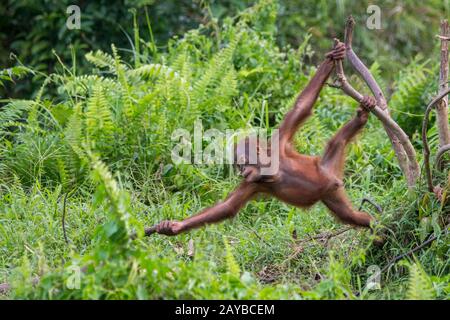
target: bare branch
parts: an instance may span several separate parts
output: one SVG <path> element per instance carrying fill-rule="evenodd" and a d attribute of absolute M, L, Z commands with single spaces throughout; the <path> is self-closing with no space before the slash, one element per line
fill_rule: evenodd
<path fill-rule="evenodd" d="M 362 208 L 365 202 L 369 203 L 376 208 L 376 210 L 380 213 L 384 212 L 383 211 L 382 207 L 371 199 L 369 198 L 362 198 L 359 209 L 358 208 L 359 212 Z"/>
<path fill-rule="evenodd" d="M 347 51 L 347 58 L 351 64 L 355 69 L 361 76 L 368 86 L 373 93 L 376 100 L 381 109 L 384 110 L 387 108 L 386 100 L 382 91 L 378 84 L 368 69 L 355 53 L 352 48 L 353 32 L 355 22 L 354 18 L 350 15 L 347 19 L 345 30 L 345 43 Z"/>
<path fill-rule="evenodd" d="M 389 269 L 390 267 L 405 257 L 406 257 L 422 249 L 430 244 L 436 240 L 440 235 L 445 234 L 443 235 L 448 235 L 448 227 L 450 226 L 446 226 L 444 230 L 438 235 L 433 235 L 431 236 L 425 241 L 421 244 L 406 252 L 395 257 L 386 264 L 386 266 L 381 269 L 380 273 L 382 273 Z"/>
<path fill-rule="evenodd" d="M 69 242 L 66 231 L 66 218 L 67 200 L 69 193 L 70 192 L 67 192 L 64 197 L 63 204 L 62 222 L 62 225 L 63 233 L 66 244 L 70 243 Z"/>
<path fill-rule="evenodd" d="M 436 106 L 436 117 L 438 128 L 439 140 L 439 144 L 441 147 L 450 143 L 450 135 L 448 119 L 448 97 L 444 96 Z M 448 41 L 441 39 L 441 51 L 440 64 L 439 87 L 439 93 L 445 92 L 448 87 L 449 65 L 449 60 Z M 449 24 L 447 20 L 441 20 L 440 31 L 442 37 L 450 37 L 450 29 Z"/>
<path fill-rule="evenodd" d="M 352 48 L 353 30 L 355 23 L 354 19 L 350 16 L 347 20 L 345 31 L 345 41 L 348 60 L 360 75 L 369 87 L 377 100 L 377 105 L 374 109 L 373 112 L 382 123 L 392 144 L 400 166 L 407 180 L 409 188 L 414 186 L 420 173 L 420 169 L 416 157 L 416 153 L 408 137 L 396 122 L 390 117 L 386 100 L 383 93 L 378 84 L 368 69 L 355 53 Z M 341 89 L 356 100 L 361 102 L 362 95 L 353 88 L 346 80 L 343 70 L 342 62 L 337 62 L 337 68 L 338 78 L 342 85 Z"/>
<path fill-rule="evenodd" d="M 426 109 L 422 127 L 422 138 L 423 148 L 424 164 L 428 186 L 428 190 L 432 193 L 434 189 L 432 179 L 432 175 L 430 165 L 430 150 L 428 142 L 427 134 L 429 118 L 432 109 L 442 98 L 450 93 L 450 88 L 437 95 L 428 105 Z"/>

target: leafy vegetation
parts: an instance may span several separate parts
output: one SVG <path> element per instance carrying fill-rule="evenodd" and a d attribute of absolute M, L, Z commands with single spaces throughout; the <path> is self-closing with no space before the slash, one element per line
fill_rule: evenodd
<path fill-rule="evenodd" d="M 446 197 L 450 181 L 443 173 L 440 178 L 445 190 L 442 203 L 427 191 L 423 180 L 414 191 L 407 189 L 392 148 L 380 123 L 373 116 L 359 139 L 349 147 L 345 182 L 355 204 L 365 197 L 371 197 L 385 209 L 382 214 L 367 208 L 380 221 L 376 233 L 354 229 L 333 237 L 309 238 L 322 233 L 328 234 L 343 229 L 321 204 L 306 213 L 273 199 L 260 199 L 249 204 L 235 220 L 171 238 L 155 236 L 143 239 L 143 227 L 165 219 L 183 219 L 224 197 L 239 180 L 228 165 L 174 165 L 170 155 L 175 143 L 170 135 L 179 127 L 193 132 L 195 122 L 200 118 L 203 129 L 274 128 L 290 107 L 300 88 L 304 87 L 315 70 L 307 60 L 315 54 L 311 42 L 318 37 L 304 32 L 297 47 L 279 44 L 276 14 L 284 7 L 271 0 L 262 0 L 233 17 L 204 24 L 168 41 L 166 50 L 154 50 L 152 35 L 135 25 L 134 58 L 125 59 L 116 45 L 87 53 L 82 63 L 91 66 L 78 69 L 79 58 L 68 64 L 55 57 L 58 68 L 48 74 L 24 66 L 2 70 L 1 82 L 10 82 L 26 75 L 39 85 L 34 99 L 5 99 L 0 114 L 0 220 L 0 282 L 9 282 L 13 288 L 3 298 L 25 298 L 170 299 L 174 298 L 247 299 L 359 299 L 448 298 L 450 294 L 449 247 L 447 232 L 449 206 Z M 420 128 L 409 121 L 421 115 L 424 103 L 435 90 L 428 80 L 437 78 L 436 62 L 427 55 L 428 60 L 416 58 L 397 76 L 391 100 L 394 116 L 414 138 Z M 334 88 L 325 87 L 313 115 L 296 136 L 298 150 L 310 154 L 320 154 L 326 141 L 355 111 L 357 103 Z M 417 246 L 431 235 L 438 237 L 430 245 L 404 258 L 404 262 L 390 265 L 391 259 Z M 370 270 L 383 270 L 379 289 L 367 288 Z M 373 244 L 374 238 L 383 232 L 386 241 L 381 248 Z M 433 151 L 437 145 L 435 128 L 428 133 Z M 381 79 L 380 63 L 374 62 L 370 70 Z M 362 82 L 353 76 L 352 85 L 367 92 Z M 132 232 L 137 232 L 137 240 L 129 240 Z"/>

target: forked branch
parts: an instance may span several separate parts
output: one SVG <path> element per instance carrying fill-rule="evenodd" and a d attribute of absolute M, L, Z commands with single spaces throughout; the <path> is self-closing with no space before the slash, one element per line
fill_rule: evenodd
<path fill-rule="evenodd" d="M 368 69 L 355 53 L 352 48 L 353 30 L 355 22 L 351 15 L 347 20 L 345 31 L 345 39 L 347 58 L 351 64 L 360 75 L 369 87 L 377 101 L 377 105 L 372 111 L 375 115 L 382 123 L 392 144 L 398 160 L 400 167 L 406 178 L 410 189 L 414 186 L 420 173 L 420 169 L 416 157 L 416 153 L 407 135 L 401 128 L 390 116 L 386 100 L 382 91 L 375 79 Z M 343 70 L 342 62 L 338 61 L 336 68 L 339 86 L 344 92 L 356 100 L 360 102 L 363 96 L 349 84 Z"/>

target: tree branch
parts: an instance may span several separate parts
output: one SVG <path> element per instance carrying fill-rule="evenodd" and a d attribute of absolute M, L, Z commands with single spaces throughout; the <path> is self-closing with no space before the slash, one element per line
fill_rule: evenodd
<path fill-rule="evenodd" d="M 350 15 L 347 19 L 345 30 L 345 43 L 347 51 L 347 58 L 350 63 L 361 76 L 366 83 L 369 87 L 378 103 L 379 107 L 383 110 L 387 108 L 386 100 L 383 93 L 381 89 L 372 75 L 368 69 L 355 53 L 352 48 L 353 32 L 355 22 L 354 18 Z"/>
<path fill-rule="evenodd" d="M 439 147 L 450 144 L 450 135 L 448 119 L 448 99 L 445 95 L 436 106 L 436 119 L 438 127 L 439 141 Z M 448 88 L 449 64 L 449 60 L 448 41 L 441 38 L 441 51 L 440 64 L 439 85 L 439 89 L 438 93 L 445 92 Z M 440 32 L 441 36 L 445 38 L 450 36 L 450 31 L 449 24 L 447 20 L 442 20 L 440 26 Z"/>
<path fill-rule="evenodd" d="M 405 257 L 409 256 L 425 247 L 433 242 L 437 239 L 438 239 L 438 236 L 442 234 L 447 235 L 448 233 L 448 226 L 446 226 L 444 230 L 437 236 L 438 235 L 433 235 L 431 236 L 425 241 L 419 245 L 408 251 L 395 257 L 386 264 L 386 266 L 381 269 L 380 273 L 382 273 L 389 269 L 390 267 Z"/>
<path fill-rule="evenodd" d="M 428 142 L 427 133 L 428 128 L 429 116 L 433 107 L 434 107 L 436 103 L 440 101 L 442 98 L 450 93 L 450 88 L 441 93 L 436 96 L 428 105 L 425 112 L 422 128 L 422 138 L 423 148 L 424 164 L 427 181 L 429 192 L 433 192 L 434 188 L 433 186 L 431 169 L 430 164 L 430 150 Z"/>
<path fill-rule="evenodd" d="M 350 16 L 347 20 L 345 31 L 345 40 L 347 56 L 348 60 L 370 88 L 377 101 L 377 105 L 372 111 L 377 118 L 381 121 L 392 144 L 398 160 L 400 167 L 406 178 L 410 188 L 414 186 L 420 173 L 420 169 L 416 157 L 416 153 L 407 135 L 401 128 L 390 116 L 386 100 L 382 91 L 374 78 L 368 69 L 355 53 L 352 48 L 353 30 L 355 23 L 354 19 Z M 348 83 L 344 73 L 341 60 L 336 64 L 336 69 L 341 86 L 340 86 L 343 91 L 356 100 L 360 102 L 363 96 Z"/>

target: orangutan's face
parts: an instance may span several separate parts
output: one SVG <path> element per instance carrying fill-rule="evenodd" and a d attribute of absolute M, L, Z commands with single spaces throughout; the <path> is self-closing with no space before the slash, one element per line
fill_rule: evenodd
<path fill-rule="evenodd" d="M 248 138 L 246 138 L 240 141 L 239 141 L 235 148 L 235 163 L 240 173 L 246 181 L 251 182 L 255 182 L 261 180 L 260 167 L 258 161 L 258 150 L 259 150 L 257 145 L 251 145 Z M 252 157 L 248 156 L 251 154 L 250 150 L 254 150 L 254 154 L 256 155 L 256 159 L 249 159 Z M 253 142 L 257 144 L 257 141 Z M 249 149 L 253 147 L 255 149 Z"/>

